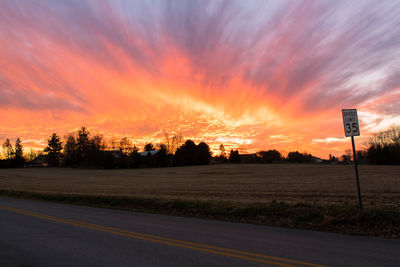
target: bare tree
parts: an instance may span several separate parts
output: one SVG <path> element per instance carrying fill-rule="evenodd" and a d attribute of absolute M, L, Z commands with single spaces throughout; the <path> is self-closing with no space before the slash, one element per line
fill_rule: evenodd
<path fill-rule="evenodd" d="M 100 151 L 104 150 L 106 146 L 104 140 L 103 136 L 98 134 L 96 135 L 95 135 L 91 138 L 92 150 L 95 151 Z"/>
<path fill-rule="evenodd" d="M 10 144 L 10 140 L 7 138 L 3 144 L 2 146 L 3 148 L 4 157 L 7 159 L 11 159 L 13 157 L 14 153 L 14 152 L 11 142 Z"/>
<path fill-rule="evenodd" d="M 400 164 L 400 126 L 393 125 L 388 129 L 377 133 L 372 136 L 369 140 L 369 147 L 367 150 L 367 158 L 370 163 L 379 164 Z"/>
<path fill-rule="evenodd" d="M 344 163 L 350 163 L 352 158 L 352 151 L 350 149 L 346 149 L 348 150 L 345 150 L 345 155 L 344 153 L 341 157 L 341 161 Z"/>
<path fill-rule="evenodd" d="M 388 139 L 394 144 L 399 145 L 400 143 L 400 126 L 396 125 L 392 125 L 387 131 Z"/>
<path fill-rule="evenodd" d="M 166 148 L 168 154 L 173 154 L 174 152 L 174 150 L 172 146 L 172 141 L 167 132 L 164 133 L 165 143 L 164 141 Z"/>
<path fill-rule="evenodd" d="M 37 152 L 39 151 L 35 151 L 31 149 L 30 149 L 28 153 L 26 154 L 26 158 L 28 162 L 31 162 L 32 161 L 37 157 L 43 153 L 41 151 Z"/>
<path fill-rule="evenodd" d="M 172 137 L 169 142 L 170 144 L 170 146 L 168 150 L 169 154 L 174 154 L 178 148 L 182 146 L 184 142 L 184 140 L 182 134 L 177 134 Z"/>
<path fill-rule="evenodd" d="M 107 149 L 110 150 L 118 150 L 119 146 L 119 143 L 115 137 L 111 137 L 107 143 Z"/>
<path fill-rule="evenodd" d="M 128 155 L 133 151 L 134 147 L 132 141 L 126 137 L 124 137 L 120 140 L 119 145 L 119 149 L 123 154 Z"/>

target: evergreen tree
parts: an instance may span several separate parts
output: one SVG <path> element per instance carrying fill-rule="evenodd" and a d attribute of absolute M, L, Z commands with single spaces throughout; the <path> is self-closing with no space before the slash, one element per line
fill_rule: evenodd
<path fill-rule="evenodd" d="M 59 166 L 62 156 L 61 149 L 62 151 L 62 143 L 59 136 L 55 133 L 54 132 L 48 141 L 48 145 L 43 151 L 48 153 L 47 156 L 47 160 L 50 165 L 55 166 Z"/>
<path fill-rule="evenodd" d="M 19 161 L 23 159 L 23 145 L 22 147 L 20 138 L 17 138 L 15 146 L 15 159 Z"/>
<path fill-rule="evenodd" d="M 78 132 L 78 136 L 76 144 L 77 151 L 79 160 L 87 163 L 88 157 L 89 152 L 91 148 L 91 143 L 89 137 L 90 133 L 87 131 L 85 127 L 81 127 L 81 128 Z"/>

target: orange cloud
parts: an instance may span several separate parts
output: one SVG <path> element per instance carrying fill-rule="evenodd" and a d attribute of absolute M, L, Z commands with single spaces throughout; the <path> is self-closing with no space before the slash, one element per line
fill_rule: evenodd
<path fill-rule="evenodd" d="M 245 6 L 240 1 L 220 2 L 192 1 L 186 5 L 177 5 L 172 2 L 161 1 L 150 7 L 146 2 L 136 1 L 125 6 L 118 2 L 79 1 L 74 3 L 54 2 L 46 3 L 2 2 L 0 10 L 0 139 L 22 137 L 27 147 L 42 146 L 53 131 L 63 135 L 85 124 L 92 133 L 102 133 L 106 136 L 131 137 L 140 147 L 146 142 L 162 142 L 164 133 L 181 133 L 184 137 L 209 143 L 215 152 L 222 142 L 227 149 L 239 149 L 244 152 L 253 152 L 264 149 L 277 149 L 283 152 L 298 150 L 325 157 L 330 153 L 338 155 L 351 146 L 343 137 L 341 108 L 359 107 L 363 137 L 357 143 L 365 141 L 371 133 L 400 118 L 399 101 L 399 48 L 393 26 L 400 22 L 398 4 L 385 4 L 369 13 L 372 4 L 346 6 L 345 2 L 335 3 L 280 3 L 261 10 L 262 1 L 254 1 Z M 375 23 L 365 23 L 373 15 Z M 365 90 L 365 85 L 371 83 L 373 87 Z M 374 78 L 367 79 L 373 70 Z"/>

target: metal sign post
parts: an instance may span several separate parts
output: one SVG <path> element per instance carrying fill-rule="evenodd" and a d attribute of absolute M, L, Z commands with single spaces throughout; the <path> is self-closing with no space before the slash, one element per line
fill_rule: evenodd
<path fill-rule="evenodd" d="M 361 193 L 360 186 L 358 169 L 358 165 L 356 151 L 355 147 L 354 136 L 359 136 L 360 134 L 357 111 L 356 109 L 343 109 L 342 112 L 344 127 L 345 132 L 345 136 L 347 137 L 351 136 L 353 155 L 355 169 L 357 185 L 358 195 L 360 210 L 361 215 L 363 215 L 363 211 Z"/>
<path fill-rule="evenodd" d="M 363 215 L 363 211 L 362 202 L 360 186 L 359 177 L 358 169 L 358 165 L 356 153 L 355 147 L 354 136 L 351 136 L 352 143 L 353 155 L 355 169 L 357 185 L 358 195 L 360 210 L 361 215 Z"/>

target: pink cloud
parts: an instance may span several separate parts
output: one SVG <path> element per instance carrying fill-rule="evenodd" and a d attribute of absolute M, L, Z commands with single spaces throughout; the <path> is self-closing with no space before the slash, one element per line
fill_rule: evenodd
<path fill-rule="evenodd" d="M 9 2 L 1 2 L 0 15 L 0 124 L 3 136 L 22 136 L 26 139 L 44 140 L 53 130 L 64 134 L 85 124 L 95 132 L 119 136 L 130 136 L 140 140 L 162 141 L 163 132 L 183 133 L 184 137 L 208 141 L 216 149 L 224 139 L 228 148 L 239 148 L 246 152 L 274 148 L 285 150 L 305 150 L 325 157 L 331 150 L 339 153 L 348 147 L 342 142 L 312 142 L 329 138 L 341 138 L 343 134 L 340 109 L 357 106 L 361 111 L 387 116 L 382 119 L 400 117 L 399 103 L 399 36 L 396 30 L 400 22 L 400 8 L 398 3 L 388 1 L 378 5 L 373 2 L 356 3 L 347 1 L 329 2 L 276 2 L 250 1 L 246 5 L 241 1 L 192 1 L 182 4 L 166 1 L 154 2 L 153 6 L 146 2 L 134 1 L 124 6 L 119 1 L 37 2 Z M 365 79 L 375 72 L 381 73 L 383 77 L 375 79 L 373 87 L 366 88 Z M 368 129 L 368 121 L 362 121 Z"/>

